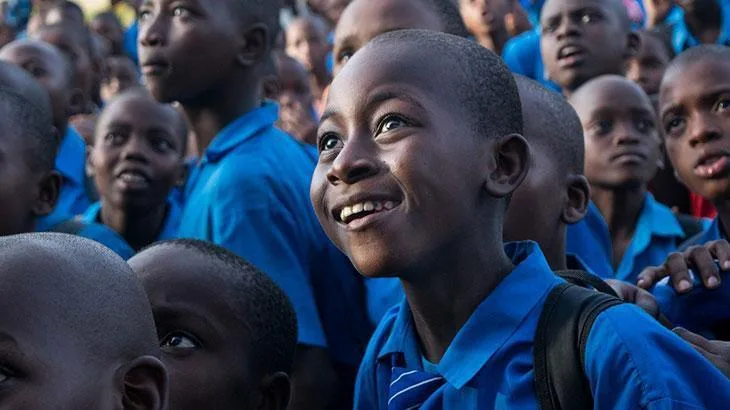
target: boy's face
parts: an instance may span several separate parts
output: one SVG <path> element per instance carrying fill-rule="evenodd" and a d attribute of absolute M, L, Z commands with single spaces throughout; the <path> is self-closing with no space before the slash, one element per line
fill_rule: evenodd
<path fill-rule="evenodd" d="M 282 108 L 297 104 L 303 107 L 312 107 L 312 96 L 309 81 L 306 73 L 300 64 L 295 61 L 286 59 L 282 59 L 277 65 L 279 89 L 278 94 L 278 100 Z"/>
<path fill-rule="evenodd" d="M 90 25 L 91 30 L 108 40 L 112 48 L 115 53 L 121 51 L 124 38 L 124 33 L 122 28 L 119 24 L 108 17 L 104 17 L 100 18 L 97 18 L 92 21 Z"/>
<path fill-rule="evenodd" d="M 604 74 L 616 74 L 620 75 L 624 73 L 626 59 L 638 45 L 638 38 L 635 33 L 630 33 L 628 23 L 621 21 L 616 7 L 623 7 L 618 0 L 548 0 L 543 9 L 541 17 L 541 52 L 549 77 L 565 90 L 571 92 L 589 80 Z M 619 4 L 609 4 L 615 1 Z"/>
<path fill-rule="evenodd" d="M 713 201 L 727 200 L 730 194 L 730 60 L 709 57 L 696 62 L 672 69 L 666 74 L 662 83 L 660 99 L 660 117 L 665 136 L 665 143 L 669 157 L 681 180 L 694 192 Z"/>
<path fill-rule="evenodd" d="M 89 348 L 73 333 L 81 331 L 67 325 L 65 320 L 55 313 L 57 309 L 52 302 L 60 302 L 58 297 L 48 297 L 55 289 L 50 289 L 47 283 L 43 285 L 31 284 L 19 278 L 21 272 L 32 275 L 27 265 L 21 266 L 4 261 L 0 278 L 0 356 L 0 409 L 114 409 L 114 397 L 109 389 L 111 383 L 109 371 L 105 373 L 90 358 Z M 47 263 L 45 269 L 56 270 L 57 266 Z M 23 192 L 22 188 L 12 193 L 14 195 Z M 7 206 L 3 201 L 2 211 Z"/>
<path fill-rule="evenodd" d="M 90 96 L 93 85 L 94 74 L 88 50 L 84 46 L 81 41 L 81 36 L 72 32 L 74 29 L 66 25 L 44 28 L 37 34 L 39 39 L 57 47 L 69 60 L 73 69 L 73 75 L 76 87 L 82 90 L 86 96 Z"/>
<path fill-rule="evenodd" d="M 19 42 L 8 45 L 0 51 L 0 60 L 16 65 L 31 74 L 48 92 L 51 100 L 55 127 L 60 127 L 68 121 L 69 111 L 69 81 L 67 67 L 63 55 L 55 50 L 51 50 L 38 43 L 28 42 Z M 61 135 L 65 134 L 65 129 L 57 130 Z"/>
<path fill-rule="evenodd" d="M 469 31 L 476 36 L 487 36 L 505 30 L 505 18 L 509 11 L 509 4 L 508 0 L 459 0 L 460 10 L 466 26 Z"/>
<path fill-rule="evenodd" d="M 381 34 L 401 29 L 424 29 L 436 31 L 443 31 L 443 25 L 437 16 L 420 2 L 413 0 L 355 0 L 344 12 L 335 32 L 334 57 L 334 74 L 338 73 L 349 59 L 372 39 Z"/>
<path fill-rule="evenodd" d="M 460 101 L 453 88 L 444 85 L 450 70 L 442 63 L 426 57 L 423 50 L 410 50 L 396 44 L 362 49 L 334 80 L 318 133 L 319 161 L 314 173 L 311 189 L 311 198 L 320 223 L 334 243 L 348 255 L 358 270 L 367 277 L 377 277 L 406 272 L 467 237 L 478 216 L 475 205 L 483 196 L 483 181 L 477 170 L 483 169 L 491 139 L 474 135 L 470 121 L 472 114 Z"/>
<path fill-rule="evenodd" d="M 107 59 L 107 76 L 102 82 L 100 89 L 102 100 L 107 103 L 119 94 L 129 89 L 139 85 L 138 74 L 133 62 L 128 57 L 111 57 Z"/>
<path fill-rule="evenodd" d="M 163 102 L 182 102 L 196 98 L 202 93 L 225 86 L 223 82 L 231 78 L 237 55 L 237 47 L 232 39 L 238 36 L 241 30 L 239 21 L 233 17 L 237 11 L 226 5 L 222 5 L 220 0 L 203 0 L 188 3 L 184 8 L 178 1 L 168 0 L 145 0 L 140 10 L 138 39 L 141 65 L 145 84 L 157 100 Z"/>
<path fill-rule="evenodd" d="M 614 189 L 646 185 L 655 175 L 660 159 L 660 147 L 661 141 L 655 119 L 655 112 L 648 98 L 638 86 L 620 77 L 608 79 L 603 78 L 585 85 L 586 89 L 580 89 L 571 101 L 583 125 L 585 140 L 585 174 L 592 185 L 606 189 Z"/>
<path fill-rule="evenodd" d="M 670 57 L 664 45 L 657 38 L 644 34 L 641 37 L 641 46 L 637 56 L 629 60 L 627 78 L 639 84 L 648 95 L 653 95 L 658 94 L 663 75 L 670 61 Z"/>
<path fill-rule="evenodd" d="M 312 21 L 305 20 L 297 20 L 287 29 L 286 36 L 286 53 L 298 61 L 310 72 L 326 69 L 326 60 L 329 49 L 325 33 L 321 32 Z"/>
<path fill-rule="evenodd" d="M 235 300 L 226 296 L 227 284 L 214 275 L 206 275 L 212 269 L 211 260 L 195 252 L 184 252 L 178 247 L 163 246 L 150 249 L 132 258 L 128 263 L 141 279 L 151 304 L 162 351 L 162 359 L 170 373 L 170 390 L 169 401 L 171 409 L 190 410 L 207 408 L 224 410 L 229 409 L 253 409 L 256 398 L 251 372 L 248 346 L 251 339 L 245 320 L 234 306 Z"/>
<path fill-rule="evenodd" d="M 173 108 L 164 106 L 148 97 L 133 95 L 125 95 L 108 106 L 99 118 L 90 163 L 99 194 L 105 201 L 117 208 L 133 208 L 147 210 L 156 209 L 164 204 L 169 192 L 182 176 L 183 138 L 188 137 L 180 134 L 179 115 Z"/>

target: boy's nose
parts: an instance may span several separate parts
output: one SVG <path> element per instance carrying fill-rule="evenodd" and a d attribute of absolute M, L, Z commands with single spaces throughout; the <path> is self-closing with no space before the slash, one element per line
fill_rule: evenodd
<path fill-rule="evenodd" d="M 371 154 L 371 150 L 368 142 L 352 140 L 345 144 L 335 160 L 327 174 L 327 178 L 331 185 L 335 185 L 341 182 L 350 185 L 377 174 L 379 169 L 377 160 Z"/>
<path fill-rule="evenodd" d="M 713 141 L 722 138 L 724 133 L 710 113 L 697 113 L 694 117 L 689 120 L 690 121 L 688 125 L 690 138 L 689 142 L 692 147 Z"/>
<path fill-rule="evenodd" d="M 146 23 L 141 26 L 138 36 L 138 41 L 142 46 L 149 47 L 153 47 L 162 45 L 164 40 L 162 23 L 159 18 L 151 16 Z"/>

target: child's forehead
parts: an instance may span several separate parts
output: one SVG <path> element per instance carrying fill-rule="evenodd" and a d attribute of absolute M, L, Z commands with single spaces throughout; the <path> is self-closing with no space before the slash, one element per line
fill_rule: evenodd
<path fill-rule="evenodd" d="M 626 109 L 637 110 L 644 110 L 650 113 L 654 112 L 651 103 L 647 96 L 633 83 L 628 80 L 610 78 L 612 79 L 600 79 L 590 82 L 584 86 L 585 88 L 579 91 L 571 101 L 579 115 L 592 114 L 600 110 L 622 111 Z"/>
<path fill-rule="evenodd" d="M 673 66 L 666 72 L 662 82 L 660 96 L 660 103 L 662 107 L 686 96 L 695 96 L 702 99 L 706 94 L 720 90 L 728 93 L 730 86 L 730 58 L 722 58 L 707 56 L 696 61 L 686 62 Z"/>
<path fill-rule="evenodd" d="M 547 0 L 543 9 L 542 19 L 551 18 L 561 14 L 574 12 L 586 9 L 598 9 L 608 13 L 613 13 L 617 7 L 623 7 L 623 5 L 616 2 L 621 0 Z"/>
<path fill-rule="evenodd" d="M 374 33 L 373 37 L 378 34 L 397 29 L 413 29 L 417 28 L 439 30 L 442 24 L 439 18 L 431 8 L 415 0 L 379 0 L 372 2 L 365 0 L 356 0 L 347 9 L 338 27 L 342 26 L 345 31 L 368 32 Z"/>

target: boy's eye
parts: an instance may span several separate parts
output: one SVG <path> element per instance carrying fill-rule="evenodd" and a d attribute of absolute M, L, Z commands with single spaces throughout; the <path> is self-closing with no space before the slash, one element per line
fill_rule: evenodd
<path fill-rule="evenodd" d="M 596 22 L 600 19 L 600 16 L 596 13 L 591 13 L 587 12 L 582 15 L 581 16 L 581 22 L 584 24 L 588 24 Z"/>
<path fill-rule="evenodd" d="M 115 132 L 110 132 L 105 136 L 104 141 L 110 144 L 114 145 L 118 145 L 124 142 L 124 137 L 121 133 Z"/>
<path fill-rule="evenodd" d="M 665 122 L 665 131 L 668 135 L 669 134 L 673 133 L 677 129 L 683 125 L 683 119 L 676 117 L 672 118 L 671 118 Z"/>
<path fill-rule="evenodd" d="M 335 149 L 340 143 L 340 138 L 333 134 L 329 133 L 322 136 L 319 141 L 319 148 L 320 152 L 323 152 Z"/>
<path fill-rule="evenodd" d="M 600 120 L 596 125 L 597 130 L 600 135 L 605 135 L 609 134 L 612 130 L 613 126 L 613 122 L 610 120 Z"/>
<path fill-rule="evenodd" d="M 187 17 L 191 15 L 190 10 L 184 7 L 182 7 L 178 6 L 173 9 L 173 16 L 178 17 Z"/>
<path fill-rule="evenodd" d="M 171 333 L 160 342 L 160 348 L 164 350 L 165 349 L 171 350 L 172 349 L 195 349 L 200 348 L 200 345 L 194 338 L 183 333 L 177 332 L 179 333 Z"/>
<path fill-rule="evenodd" d="M 151 16 L 151 12 L 148 10 L 140 10 L 138 18 L 141 21 L 139 22 L 144 22 Z"/>
<path fill-rule="evenodd" d="M 14 377 L 14 373 L 4 367 L 0 366 L 0 384 L 7 382 L 9 380 Z"/>
<path fill-rule="evenodd" d="M 642 133 L 647 133 L 652 130 L 654 129 L 654 122 L 650 120 L 646 119 L 642 119 L 637 122 L 637 130 Z"/>
<path fill-rule="evenodd" d="M 723 111 L 729 109 L 730 109 L 730 99 L 722 99 L 718 102 L 717 106 L 719 111 Z"/>
<path fill-rule="evenodd" d="M 165 152 L 173 150 L 173 147 L 171 143 L 167 140 L 163 138 L 157 138 L 153 140 L 152 144 L 154 149 L 159 152 Z"/>
<path fill-rule="evenodd" d="M 354 53 L 348 50 L 347 51 L 343 51 L 338 54 L 338 61 L 344 64 L 345 63 L 352 57 Z"/>
<path fill-rule="evenodd" d="M 400 117 L 390 115 L 392 116 L 386 116 L 380 123 L 377 130 L 377 135 L 385 132 L 391 131 L 398 128 L 401 128 L 408 125 L 406 121 Z"/>

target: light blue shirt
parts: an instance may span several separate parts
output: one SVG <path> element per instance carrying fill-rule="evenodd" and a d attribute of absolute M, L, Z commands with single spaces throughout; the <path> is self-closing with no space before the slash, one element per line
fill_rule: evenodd
<path fill-rule="evenodd" d="M 612 242 L 607 224 L 600 211 L 594 204 L 590 203 L 587 214 L 582 221 L 574 225 L 569 226 L 567 230 L 567 252 L 579 256 L 590 268 L 598 276 L 605 279 L 617 279 L 635 284 L 639 274 L 645 267 L 662 265 L 669 254 L 677 250 L 685 235 L 672 210 L 657 202 L 651 194 L 647 194 L 643 207 L 636 225 L 633 237 L 617 269 L 613 269 L 613 255 Z"/>
<path fill-rule="evenodd" d="M 329 242 L 316 218 L 310 201 L 309 189 L 315 163 L 302 145 L 288 135 L 274 127 L 279 114 L 276 105 L 267 103 L 231 123 L 216 136 L 191 174 L 186 187 L 185 202 L 178 237 L 207 240 L 231 250 L 249 261 L 271 277 L 289 297 L 297 314 L 299 343 L 314 346 L 327 347 L 335 360 L 356 365 L 370 329 L 366 315 L 362 280 L 345 257 Z"/>
<path fill-rule="evenodd" d="M 443 395 L 443 409 L 537 409 L 539 404 L 534 390 L 533 347 L 538 320 L 548 292 L 563 281 L 554 275 L 536 244 L 526 242 L 505 245 L 505 250 L 517 266 L 479 306 L 458 332 L 435 369 L 447 382 L 434 393 Z M 587 342 L 584 369 L 598 409 L 722 409 L 730 402 L 730 381 L 682 340 L 662 327 L 657 322 L 634 305 L 622 304 L 602 312 L 595 322 Z M 355 393 L 355 409 L 362 410 L 386 409 L 393 362 L 407 369 L 423 371 L 422 355 L 408 304 L 404 300 L 386 315 L 371 340 L 357 378 Z"/>
<path fill-rule="evenodd" d="M 537 81 L 547 88 L 560 93 L 560 87 L 555 83 L 548 79 L 547 72 L 543 63 L 540 48 L 540 27 L 534 29 L 521 34 L 509 40 L 505 45 L 503 50 L 502 57 L 507 67 L 514 73 L 522 75 Z"/>
<path fill-rule="evenodd" d="M 65 217 L 78 215 L 84 212 L 91 204 L 87 187 L 87 182 L 85 170 L 86 156 L 86 146 L 82 138 L 75 129 L 69 126 L 59 148 L 56 158 L 55 167 L 62 177 L 62 185 L 59 197 L 53 212 L 49 216 L 38 219 L 37 230 L 42 231 L 50 228 L 49 221 L 56 221 Z"/>
<path fill-rule="evenodd" d="M 690 31 L 684 19 L 684 12 L 678 7 L 672 11 L 668 19 L 671 24 L 671 42 L 675 53 L 679 54 L 683 51 L 701 44 L 700 40 L 695 37 Z M 718 38 L 715 43 L 723 45 L 730 46 L 730 7 L 725 0 L 718 1 L 722 14 L 720 32 Z"/>
<path fill-rule="evenodd" d="M 177 238 L 178 229 L 180 222 L 181 210 L 176 201 L 171 199 L 167 201 L 167 213 L 161 230 L 154 242 Z M 96 202 L 89 207 L 81 216 L 81 220 L 87 223 L 102 223 L 100 218 L 101 206 L 101 202 Z"/>

